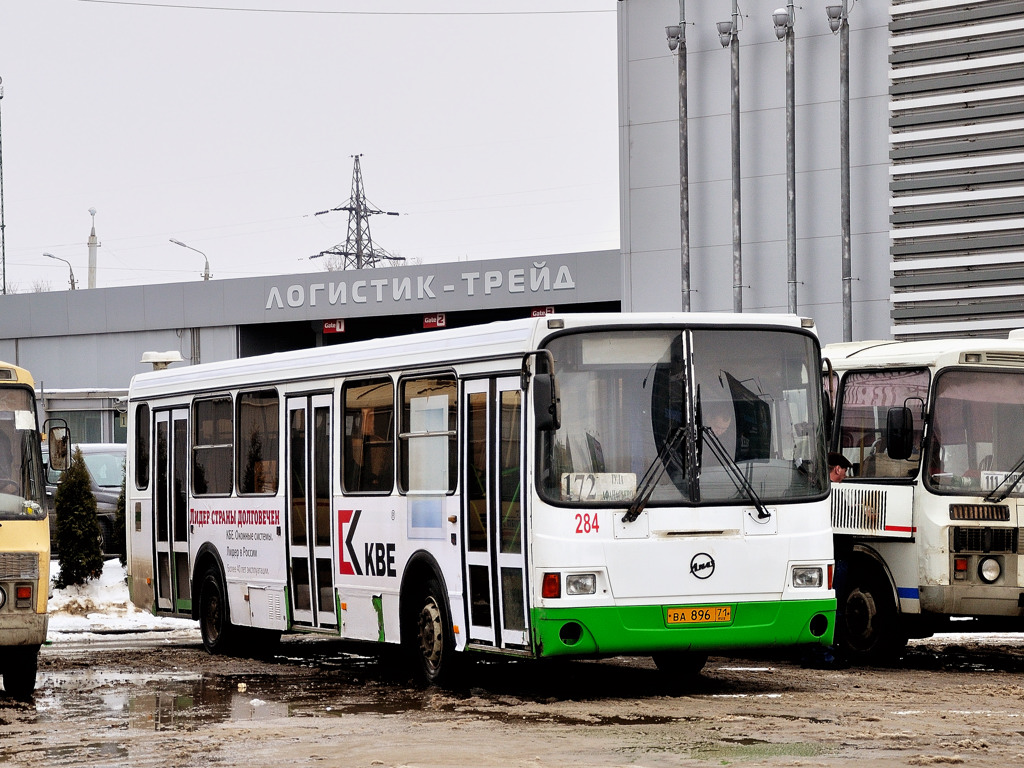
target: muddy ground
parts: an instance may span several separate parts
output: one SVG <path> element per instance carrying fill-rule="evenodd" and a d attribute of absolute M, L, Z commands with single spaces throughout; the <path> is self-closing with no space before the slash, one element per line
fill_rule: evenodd
<path fill-rule="evenodd" d="M 376 658 L 344 653 L 354 649 L 331 641 L 285 640 L 279 654 L 267 660 L 207 656 L 196 640 L 170 639 L 150 636 L 107 636 L 103 640 L 44 647 L 34 703 L 16 703 L 0 694 L 0 765 L 33 766 L 462 766 L 506 768 L 545 766 L 825 766 L 870 764 L 874 766 L 1009 766 L 1024 760 L 1024 641 L 979 643 L 957 637 L 955 643 L 933 640 L 913 645 L 898 667 L 836 670 L 806 669 L 797 660 L 712 658 L 699 679 L 679 689 L 646 659 L 612 659 L 594 662 L 491 664 L 478 666 L 466 687 L 454 690 L 418 688 L 394 677 Z"/>

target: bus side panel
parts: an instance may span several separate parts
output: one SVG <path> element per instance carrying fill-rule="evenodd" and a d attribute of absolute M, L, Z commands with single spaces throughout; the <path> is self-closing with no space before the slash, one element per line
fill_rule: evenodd
<path fill-rule="evenodd" d="M 214 498 L 192 497 L 189 513 L 189 556 L 192 579 L 196 583 L 204 575 L 196 571 L 200 551 L 205 547 L 215 552 L 223 569 L 232 625 L 282 630 L 288 627 L 285 605 L 287 571 L 284 517 L 279 498 Z M 198 600 L 199 595 L 193 595 L 193 601 Z"/>
<path fill-rule="evenodd" d="M 411 559 L 418 553 L 425 553 L 439 565 L 446 586 L 453 624 L 461 625 L 465 610 L 462 600 L 460 538 L 458 531 L 459 500 L 457 496 L 435 497 L 440 513 L 433 515 L 439 524 L 418 528 L 413 525 L 415 516 L 410 513 L 412 497 L 396 495 L 388 497 L 337 497 L 335 501 L 336 579 L 342 636 L 351 639 L 396 643 L 401 641 L 400 613 L 401 587 Z M 459 648 L 465 643 L 460 631 L 455 636 Z"/>

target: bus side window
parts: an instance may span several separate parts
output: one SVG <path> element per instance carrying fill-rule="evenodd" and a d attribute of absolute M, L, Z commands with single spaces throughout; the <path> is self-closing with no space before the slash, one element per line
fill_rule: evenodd
<path fill-rule="evenodd" d="M 136 407 L 134 424 L 135 430 L 135 454 L 134 458 L 135 474 L 135 485 L 138 490 L 144 490 L 149 487 L 150 477 L 151 424 L 150 419 L 150 408 L 148 404 L 141 404 Z"/>
<path fill-rule="evenodd" d="M 278 461 L 280 444 L 279 433 L 279 422 L 280 404 L 276 390 L 270 389 L 253 392 L 240 392 L 237 399 L 237 429 L 236 474 L 239 494 L 273 495 L 277 492 L 279 481 Z"/>
<path fill-rule="evenodd" d="M 400 435 L 400 486 L 403 491 L 419 491 L 439 493 L 454 493 L 458 476 L 456 382 L 454 377 L 441 376 L 402 381 L 402 417 Z"/>
<path fill-rule="evenodd" d="M 232 488 L 232 468 L 233 438 L 231 396 L 223 396 L 195 401 L 193 405 L 192 473 L 193 492 L 197 495 L 229 495 Z"/>
<path fill-rule="evenodd" d="M 390 493 L 394 485 L 394 385 L 390 378 L 345 383 L 342 391 L 343 419 L 342 461 L 343 465 L 343 484 L 345 493 Z"/>

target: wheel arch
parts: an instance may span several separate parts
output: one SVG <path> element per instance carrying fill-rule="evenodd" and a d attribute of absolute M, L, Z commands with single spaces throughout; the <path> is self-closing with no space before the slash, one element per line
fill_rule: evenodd
<path fill-rule="evenodd" d="M 853 545 L 848 556 L 849 560 L 848 568 L 857 567 L 882 579 L 896 609 L 897 615 L 902 614 L 901 606 L 895 579 L 883 556 L 873 547 L 861 542 Z"/>
<path fill-rule="evenodd" d="M 415 602 L 420 590 L 429 578 L 435 578 L 440 585 L 447 607 L 450 620 L 454 622 L 447 584 L 442 570 L 433 555 L 424 551 L 418 551 L 409 560 L 404 570 L 399 589 L 399 604 L 400 642 L 404 643 L 408 638 L 415 622 L 406 620 L 410 618 L 410 611 L 419 609 L 419 605 Z M 447 631 L 451 632 L 453 628 L 449 627 Z"/>
<path fill-rule="evenodd" d="M 194 559 L 191 577 L 191 592 L 193 596 L 191 612 L 193 620 L 199 620 L 200 602 L 198 598 L 201 577 L 211 565 L 216 567 L 220 574 L 221 582 L 224 586 L 226 595 L 226 584 L 225 571 L 221 557 L 215 546 L 207 542 L 200 547 Z M 230 602 L 227 606 L 230 615 Z"/>

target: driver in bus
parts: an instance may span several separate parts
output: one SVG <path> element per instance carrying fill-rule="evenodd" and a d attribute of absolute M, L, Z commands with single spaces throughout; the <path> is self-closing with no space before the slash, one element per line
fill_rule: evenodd
<path fill-rule="evenodd" d="M 0 431 L 0 493 L 18 494 L 19 485 L 15 477 L 14 456 L 10 439 L 6 432 Z"/>

